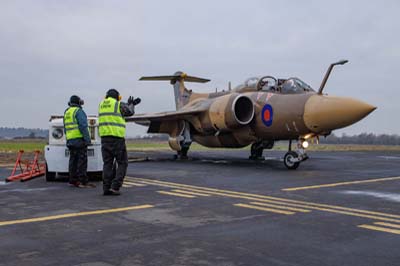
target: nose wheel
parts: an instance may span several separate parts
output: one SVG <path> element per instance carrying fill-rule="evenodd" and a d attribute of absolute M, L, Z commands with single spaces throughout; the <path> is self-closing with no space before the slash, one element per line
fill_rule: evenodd
<path fill-rule="evenodd" d="M 300 161 L 298 160 L 299 156 L 296 151 L 290 151 L 286 153 L 284 157 L 284 164 L 287 168 L 292 170 L 297 169 L 300 164 Z"/>
<path fill-rule="evenodd" d="M 288 169 L 293 170 L 298 168 L 301 162 L 307 160 L 308 156 L 304 147 L 303 142 L 305 140 L 299 140 L 296 151 L 292 151 L 291 148 L 292 141 L 290 139 L 289 144 L 289 148 L 287 153 L 285 154 L 284 159 L 284 164 Z"/>

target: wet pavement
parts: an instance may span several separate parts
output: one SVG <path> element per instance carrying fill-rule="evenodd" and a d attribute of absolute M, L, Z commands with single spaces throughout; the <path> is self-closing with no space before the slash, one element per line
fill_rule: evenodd
<path fill-rule="evenodd" d="M 70 187 L 63 181 L 47 183 L 43 177 L 26 182 L 0 183 L 0 265 L 243 265 L 398 265 L 400 260 L 398 249 L 400 242 L 400 152 L 311 152 L 309 160 L 303 163 L 294 171 L 285 169 L 282 160 L 283 152 L 265 153 L 267 160 L 255 162 L 247 160 L 247 151 L 213 151 L 193 152 L 187 161 L 174 160 L 172 152 L 147 152 L 130 154 L 131 159 L 121 196 L 103 196 L 100 181 L 95 189 L 79 189 Z M 0 182 L 12 170 L 0 168 Z"/>

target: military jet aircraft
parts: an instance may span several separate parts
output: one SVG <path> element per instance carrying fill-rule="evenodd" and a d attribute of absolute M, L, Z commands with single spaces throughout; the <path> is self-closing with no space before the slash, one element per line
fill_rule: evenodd
<path fill-rule="evenodd" d="M 330 96 L 323 94 L 324 87 L 334 66 L 346 64 L 348 60 L 342 60 L 330 65 L 327 71 L 318 91 L 316 91 L 303 81 L 295 77 L 282 79 L 271 76 L 266 76 L 250 78 L 233 89 L 212 93 L 196 93 L 185 87 L 185 82 L 192 82 L 205 83 L 211 80 L 192 76 L 179 72 L 169 76 L 155 76 L 141 77 L 140 80 L 164 81 L 170 81 L 174 89 L 176 107 L 176 111 L 147 114 L 139 114 L 126 119 L 148 127 L 148 133 L 165 133 L 169 135 L 169 146 L 176 151 L 179 158 L 186 158 L 190 145 L 194 141 L 204 146 L 210 147 L 240 148 L 251 144 L 251 152 L 250 159 L 262 159 L 263 149 L 271 149 L 276 141 L 289 140 L 288 151 L 284 157 L 284 164 L 289 169 L 296 169 L 300 163 L 308 158 L 306 151 L 310 139 L 328 135 L 334 130 L 348 126 L 360 120 L 377 108 L 358 100 L 350 98 Z M 297 141 L 296 149 L 292 149 L 292 140 Z"/>

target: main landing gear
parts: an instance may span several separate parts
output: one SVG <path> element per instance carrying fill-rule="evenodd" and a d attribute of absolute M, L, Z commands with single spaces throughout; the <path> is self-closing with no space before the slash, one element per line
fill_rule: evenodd
<path fill-rule="evenodd" d="M 249 159 L 254 160 L 262 160 L 266 159 L 262 156 L 263 154 L 263 150 L 266 149 L 272 149 L 274 145 L 274 141 L 260 141 L 253 143 L 251 146 L 251 154 L 249 157 Z"/>
<path fill-rule="evenodd" d="M 170 137 L 169 140 L 169 144 L 172 149 L 177 151 L 177 153 L 174 157 L 175 159 L 179 159 L 184 160 L 188 159 L 188 156 L 187 156 L 190 146 L 192 142 L 190 131 L 190 127 L 188 123 L 186 121 L 185 123 L 182 130 L 178 136 L 176 137 Z"/>
<path fill-rule="evenodd" d="M 288 152 L 285 154 L 284 159 L 284 163 L 287 168 L 292 170 L 297 169 L 300 164 L 300 162 L 304 161 L 308 159 L 308 155 L 306 153 L 306 149 L 308 146 L 308 142 L 304 140 L 299 140 L 297 144 L 297 148 L 296 151 L 292 151 L 292 140 L 289 141 L 289 145 Z"/>
<path fill-rule="evenodd" d="M 176 159 L 187 160 L 188 158 L 188 151 L 190 147 L 191 141 L 190 143 L 186 142 L 185 142 L 181 144 L 181 150 L 179 151 L 177 151 Z"/>

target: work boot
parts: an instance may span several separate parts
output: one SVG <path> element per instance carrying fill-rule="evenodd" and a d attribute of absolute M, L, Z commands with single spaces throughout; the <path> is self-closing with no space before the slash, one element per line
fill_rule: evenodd
<path fill-rule="evenodd" d="M 103 193 L 104 196 L 117 196 L 121 194 L 119 191 L 120 190 L 109 189 L 111 190 L 105 190 Z"/>
<path fill-rule="evenodd" d="M 72 181 L 74 182 L 69 182 L 69 185 L 73 187 L 78 187 L 82 184 L 78 181 Z"/>
<path fill-rule="evenodd" d="M 110 195 L 113 193 L 109 190 L 104 190 L 103 193 L 104 196 Z"/>
<path fill-rule="evenodd" d="M 87 188 L 94 188 L 97 186 L 95 184 L 91 183 L 87 183 L 83 185 Z"/>
<path fill-rule="evenodd" d="M 111 189 L 109 190 L 111 194 L 109 195 L 117 196 L 121 194 L 119 191 L 120 190 Z"/>

